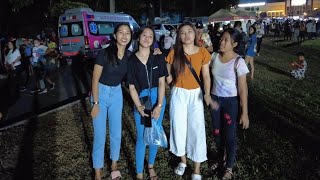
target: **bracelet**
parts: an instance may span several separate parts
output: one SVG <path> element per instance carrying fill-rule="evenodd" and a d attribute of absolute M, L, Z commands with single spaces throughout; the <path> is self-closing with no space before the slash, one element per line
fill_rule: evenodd
<path fill-rule="evenodd" d="M 138 111 L 140 110 L 144 110 L 144 106 L 142 105 L 141 105 L 137 107 Z"/>
<path fill-rule="evenodd" d="M 99 104 L 99 102 L 92 102 L 93 105 L 95 105 Z"/>

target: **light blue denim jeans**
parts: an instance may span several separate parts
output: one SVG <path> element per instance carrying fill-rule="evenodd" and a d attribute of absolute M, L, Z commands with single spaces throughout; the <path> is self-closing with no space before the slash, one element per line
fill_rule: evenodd
<path fill-rule="evenodd" d="M 102 168 L 104 165 L 104 155 L 106 136 L 106 124 L 108 119 L 109 134 L 110 136 L 110 158 L 113 162 L 119 160 L 120 149 L 121 143 L 122 119 L 123 99 L 121 84 L 117 86 L 109 86 L 99 83 L 98 88 L 99 108 L 99 112 L 97 116 L 93 120 L 94 137 L 93 144 L 93 150 L 92 154 L 93 164 L 93 168 L 98 169 Z M 91 100 L 93 99 L 91 96 Z"/>
<path fill-rule="evenodd" d="M 136 174 L 143 173 L 144 162 L 146 149 L 146 146 L 143 139 L 145 126 L 141 123 L 141 116 L 139 112 L 138 112 L 136 108 L 134 108 L 134 116 L 136 124 L 137 133 L 136 152 Z M 152 145 L 150 146 L 149 147 L 149 151 L 148 164 L 154 164 L 156 156 L 158 150 L 158 146 Z M 158 88 L 152 88 L 150 92 L 151 92 L 151 99 L 152 105 L 156 105 L 158 98 Z M 159 118 L 156 122 L 157 122 L 157 124 L 162 126 L 162 121 L 164 116 L 166 100 L 164 97 L 162 104 L 162 107 Z M 141 98 L 149 95 L 149 90 L 147 89 L 141 92 L 139 96 Z"/>

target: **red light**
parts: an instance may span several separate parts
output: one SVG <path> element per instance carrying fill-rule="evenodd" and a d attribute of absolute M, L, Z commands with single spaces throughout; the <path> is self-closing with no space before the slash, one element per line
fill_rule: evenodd
<path fill-rule="evenodd" d="M 91 48 L 89 46 L 89 40 L 87 36 L 84 36 L 85 46 L 86 50 L 87 49 Z"/>
<path fill-rule="evenodd" d="M 73 20 L 78 18 L 75 17 L 77 16 L 76 15 L 72 16 L 72 18 Z"/>

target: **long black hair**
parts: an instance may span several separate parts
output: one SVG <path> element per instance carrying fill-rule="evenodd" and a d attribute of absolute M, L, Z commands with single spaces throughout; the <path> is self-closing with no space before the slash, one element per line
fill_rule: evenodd
<path fill-rule="evenodd" d="M 10 50 L 8 46 L 10 42 L 11 44 L 12 42 L 13 48 L 12 53 L 13 53 L 17 50 L 16 43 L 15 41 L 9 41 L 7 44 L 7 49 L 6 47 L 5 55 L 7 56 Z"/>
<path fill-rule="evenodd" d="M 194 45 L 198 46 L 195 26 L 191 23 L 189 22 L 185 22 L 187 23 L 182 23 L 179 27 L 177 31 L 176 41 L 174 47 L 174 53 L 172 67 L 172 81 L 171 85 L 173 85 L 176 83 L 177 79 L 180 74 L 184 73 L 185 69 L 185 61 L 188 61 L 183 48 L 183 44 L 181 40 L 181 31 L 182 27 L 186 26 L 190 26 L 193 30 L 195 35 Z"/>
<path fill-rule="evenodd" d="M 239 55 L 243 53 L 244 49 L 245 43 L 243 40 L 242 34 L 236 29 L 232 28 L 228 28 L 223 31 L 222 35 L 223 37 L 223 34 L 227 33 L 231 36 L 230 37 L 233 41 L 233 43 L 237 43 L 237 46 L 233 48 L 233 51 L 238 54 L 239 54 Z"/>
<path fill-rule="evenodd" d="M 130 30 L 131 35 L 130 40 L 126 47 L 126 50 L 130 47 L 132 39 L 132 31 L 130 27 L 127 23 L 120 23 L 115 27 L 113 35 L 111 36 L 111 40 L 109 46 L 105 49 L 106 53 L 107 61 L 114 66 L 118 65 L 119 64 L 118 53 L 117 41 L 115 37 L 114 37 L 118 31 L 121 26 L 127 26 Z"/>

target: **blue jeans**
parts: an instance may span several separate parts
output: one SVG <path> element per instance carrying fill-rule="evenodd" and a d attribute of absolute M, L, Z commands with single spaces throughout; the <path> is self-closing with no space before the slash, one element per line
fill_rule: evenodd
<path fill-rule="evenodd" d="M 219 158 L 223 159 L 224 153 L 225 148 L 226 150 L 226 168 L 233 168 L 235 160 L 237 144 L 236 143 L 236 131 L 238 116 L 239 103 L 238 102 L 238 97 L 220 97 L 213 95 L 211 98 L 219 103 L 219 109 L 211 111 L 211 115 L 213 127 L 213 133 L 214 137 L 218 150 Z"/>
<path fill-rule="evenodd" d="M 99 83 L 98 88 L 99 108 L 99 112 L 97 116 L 93 120 L 93 124 L 94 136 L 92 157 L 93 161 L 93 168 L 98 169 L 102 168 L 104 165 L 104 155 L 106 136 L 106 124 L 108 118 L 108 123 L 110 138 L 110 158 L 113 162 L 119 160 L 120 149 L 121 143 L 122 119 L 123 99 L 121 85 L 115 86 L 109 86 Z"/>
<path fill-rule="evenodd" d="M 145 156 L 146 146 L 143 139 L 144 133 L 144 128 L 145 128 L 143 124 L 141 124 L 141 116 L 139 112 L 138 112 L 136 108 L 134 108 L 134 116 L 136 124 L 137 133 L 136 152 L 136 174 L 143 173 L 144 162 Z M 158 146 L 152 145 L 150 146 L 149 147 L 149 156 L 148 163 L 150 164 L 154 164 L 156 156 L 158 150 Z M 158 98 L 158 88 L 152 88 L 151 91 L 151 99 L 152 105 L 156 105 Z M 160 114 L 159 119 L 156 121 L 158 125 L 162 125 L 162 122 L 164 115 L 166 100 L 164 97 L 162 104 L 162 106 Z M 149 91 L 150 90 L 146 89 L 140 93 L 139 98 L 144 97 L 149 95 Z"/>

